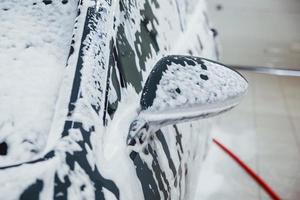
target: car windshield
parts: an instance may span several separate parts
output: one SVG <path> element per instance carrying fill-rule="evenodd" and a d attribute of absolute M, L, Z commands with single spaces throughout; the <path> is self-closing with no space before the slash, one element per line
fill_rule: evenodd
<path fill-rule="evenodd" d="M 77 0 L 27 0 L 23 1 L 17 0 L 0 0 L 0 111 L 0 166 L 27 161 L 31 159 L 44 149 L 54 113 L 56 102 L 64 68 L 65 67 L 70 47 L 77 7 Z"/>

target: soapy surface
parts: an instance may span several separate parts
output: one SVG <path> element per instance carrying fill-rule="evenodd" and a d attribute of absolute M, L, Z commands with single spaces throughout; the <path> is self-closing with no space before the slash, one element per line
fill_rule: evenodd
<path fill-rule="evenodd" d="M 70 48 L 72 34 L 77 7 L 77 0 L 70 0 L 65 3 L 61 1 L 57 1 L 28 0 L 24 1 L 14 0 L 0 0 L 0 94 L 0 143 L 6 143 L 8 147 L 7 150 L 7 155 L 0 156 L 0 166 L 23 162 L 30 160 L 42 151 L 46 143 L 54 112 L 55 105 L 62 77 Z"/>
<path fill-rule="evenodd" d="M 7 95 L 1 95 L 0 99 L 1 118 L 0 140 L 9 143 L 8 155 L 2 157 L 1 165 L 30 160 L 40 153 L 47 140 L 53 141 L 47 147 L 55 152 L 54 156 L 46 160 L 0 171 L 0 178 L 7 183 L 5 187 L 0 188 L 1 194 L 7 194 L 7 199 L 17 199 L 33 185 L 41 187 L 39 197 L 46 200 L 62 195 L 67 199 L 144 199 L 144 190 L 154 193 L 163 199 L 193 199 L 188 197 L 193 191 L 191 186 L 196 185 L 198 173 L 207 150 L 209 123 L 205 121 L 166 127 L 153 136 L 154 140 L 149 142 L 148 153 L 139 147 L 128 148 L 125 143 L 130 124 L 137 114 L 140 91 L 150 71 L 159 58 L 171 53 L 196 55 L 216 59 L 214 41 L 206 18 L 204 2 L 193 0 L 188 3 L 184 0 L 156 1 L 124 0 L 122 7 L 114 1 L 107 0 L 91 1 L 82 1 L 78 8 L 80 14 L 76 19 L 73 38 L 72 33 L 78 3 L 74 1 L 44 1 L 52 3 L 46 4 L 40 0 L 37 4 L 31 0 L 23 2 L 0 0 L 1 12 L 7 12 L 7 15 L 1 15 L 1 34 L 12 31 L 10 35 L 18 39 L 7 39 L 5 45 L 1 49 L 0 87 Z M 127 88 L 122 88 L 121 100 L 112 120 L 105 115 L 105 97 L 109 75 L 110 45 L 112 41 L 118 48 L 119 59 L 123 56 L 131 60 L 123 66 L 127 72 Z M 56 131 L 47 139 L 47 135 L 57 99 L 58 103 L 54 122 L 63 121 L 63 133 Z M 87 12 L 90 31 L 86 33 L 83 29 Z M 115 93 L 110 90 L 108 100 L 116 101 Z M 166 10 L 175 10 L 179 8 L 178 13 L 170 15 Z M 139 154 L 136 160 L 132 160 L 130 156 L 134 152 Z M 146 169 L 150 179 L 142 178 Z M 71 40 L 72 38 L 72 50 L 67 63 Z M 22 23 L 24 32 L 18 33 Z M 76 95 L 70 101 L 71 91 Z M 193 14 L 187 15 L 184 13 L 194 10 Z M 18 65 L 12 64 L 14 60 L 19 60 Z M 60 130 L 60 125 L 52 130 Z M 58 87 L 61 87 L 58 100 Z M 62 70 L 68 62 L 66 71 Z M 36 12 L 34 5 L 40 8 Z M 7 33 L 0 38 L 7 38 Z M 9 88 L 10 84 L 18 84 Z M 146 40 L 145 35 L 150 37 Z"/>
<path fill-rule="evenodd" d="M 188 60 L 194 64 L 183 63 L 183 64 L 173 62 L 173 63 L 168 64 L 167 69 L 163 74 L 161 79 L 157 87 L 156 95 L 152 106 L 149 110 L 156 111 L 160 111 L 164 110 L 166 111 L 173 108 L 182 109 L 202 105 L 207 105 L 222 102 L 238 96 L 242 96 L 246 92 L 248 85 L 242 76 L 233 70 L 213 62 L 203 59 L 199 63 L 192 59 Z"/>

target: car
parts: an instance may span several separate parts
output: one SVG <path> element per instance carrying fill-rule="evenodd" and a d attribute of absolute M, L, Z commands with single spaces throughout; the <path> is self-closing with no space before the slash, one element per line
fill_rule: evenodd
<path fill-rule="evenodd" d="M 205 119 L 230 110 L 239 103 L 247 90 L 247 81 L 243 76 L 234 70 L 215 61 L 218 57 L 216 38 L 216 31 L 210 27 L 204 0 L 169 0 L 165 1 L 149 0 L 63 0 L 59 1 L 45 0 L 0 1 L 0 9 L 5 15 L 1 16 L 1 37 L 5 43 L 0 45 L 1 73 L 0 113 L 0 174 L 1 180 L 0 199 L 144 199 L 148 200 L 161 199 L 193 199 L 194 190 L 197 186 L 199 171 L 207 153 L 210 140 L 210 123 Z"/>

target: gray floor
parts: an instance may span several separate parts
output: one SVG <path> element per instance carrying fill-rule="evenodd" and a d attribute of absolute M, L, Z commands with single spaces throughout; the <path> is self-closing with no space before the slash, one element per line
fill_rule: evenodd
<path fill-rule="evenodd" d="M 276 76 L 243 71 L 249 82 L 250 86 L 248 95 L 240 105 L 232 111 L 214 119 L 214 136 L 234 152 L 249 165 L 285 200 L 300 200 L 300 77 Z M 211 22 L 218 29 L 221 48 L 221 62 L 230 65 L 290 69 L 300 70 L 300 0 L 248 0 L 244 1 L 234 0 L 207 0 Z M 215 145 L 212 145 L 209 154 L 201 172 L 199 190 L 196 194 L 199 199 L 208 200 L 265 200 L 270 199 L 265 193 L 237 164 Z"/>
<path fill-rule="evenodd" d="M 242 103 L 234 110 L 215 119 L 216 125 L 214 129 L 214 137 L 218 139 L 231 149 L 243 160 L 248 164 L 262 177 L 266 180 L 283 199 L 290 200 L 300 200 L 300 86 L 300 77 L 287 77 L 259 74 L 248 72 L 241 72 L 246 76 L 249 81 L 250 85 L 249 93 Z M 216 200 L 233 200 L 237 199 L 248 200 L 261 200 L 270 199 L 257 185 L 254 181 L 250 178 L 226 155 L 215 146 L 212 146 L 208 159 L 214 160 L 208 165 L 215 171 L 203 177 L 202 188 L 208 187 L 207 183 L 211 182 L 211 187 L 216 187 L 208 192 L 204 190 L 199 192 L 199 196 L 203 199 Z M 220 180 L 215 176 L 219 176 Z"/>

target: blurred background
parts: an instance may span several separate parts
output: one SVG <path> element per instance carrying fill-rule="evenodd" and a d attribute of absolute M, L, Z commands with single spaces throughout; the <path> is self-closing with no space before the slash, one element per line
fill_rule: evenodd
<path fill-rule="evenodd" d="M 236 0 L 207 0 L 211 22 L 218 32 L 219 42 L 221 46 L 220 57 L 223 63 L 236 67 L 249 81 L 250 86 L 248 94 L 241 104 L 233 110 L 216 118 L 214 123 L 218 125 L 213 128 L 213 136 L 221 141 L 257 172 L 284 200 L 300 200 L 300 194 L 300 0 L 248 0 L 244 1 Z M 198 195 L 200 199 L 219 200 L 234 200 L 238 199 L 247 200 L 266 200 L 270 198 L 245 172 L 215 145 L 212 145 L 201 175 L 201 184 L 206 187 L 199 187 Z"/>
<path fill-rule="evenodd" d="M 300 0 L 248 0 L 244 1 L 234 0 L 207 0 L 210 18 L 213 24 L 219 32 L 219 37 L 222 48 L 221 55 L 221 60 L 226 63 L 234 65 L 253 67 L 269 67 L 300 70 Z"/>

